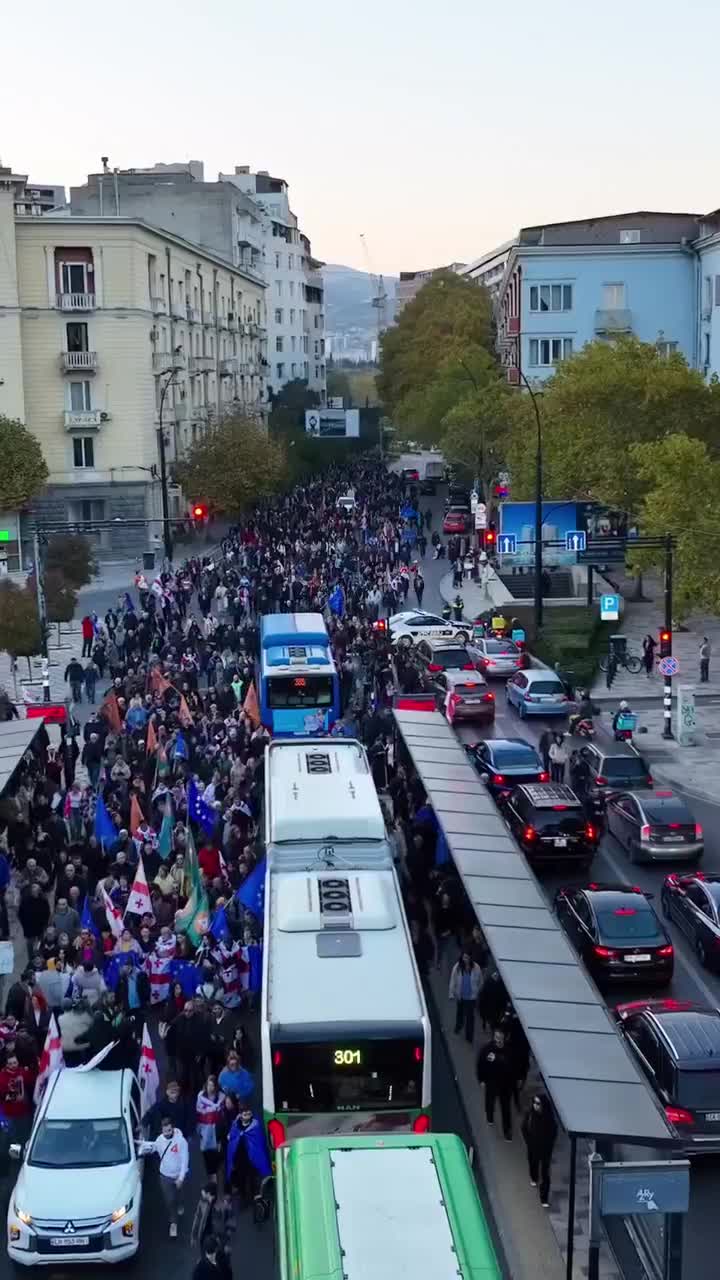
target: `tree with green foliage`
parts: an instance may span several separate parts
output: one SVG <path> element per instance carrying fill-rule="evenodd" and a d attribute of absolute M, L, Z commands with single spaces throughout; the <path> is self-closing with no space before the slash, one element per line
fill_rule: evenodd
<path fill-rule="evenodd" d="M 346 371 L 342 369 L 334 368 L 328 368 L 327 373 L 327 395 L 328 399 L 339 397 L 343 400 L 344 408 L 352 407 L 352 390 L 350 380 Z"/>
<path fill-rule="evenodd" d="M 28 658 L 28 670 L 30 675 L 30 657 L 40 653 L 42 646 L 34 583 L 30 578 L 25 586 L 19 586 L 6 577 L 0 581 L 0 649 L 8 653 L 14 660 L 22 656 Z"/>
<path fill-rule="evenodd" d="M 286 460 L 281 446 L 257 423 L 242 417 L 228 417 L 193 446 L 175 469 L 178 481 L 192 501 L 204 501 L 215 511 L 234 517 L 251 504 L 275 494 L 283 485 L 286 474 Z"/>
<path fill-rule="evenodd" d="M 675 538 L 673 600 L 674 617 L 681 621 L 695 610 L 720 614 L 720 461 L 713 457 L 704 442 L 681 433 L 676 433 L 655 441 L 632 445 L 629 450 L 633 466 L 645 491 L 638 516 L 643 535 L 662 536 L 669 533 Z M 628 559 L 633 569 L 641 572 L 651 567 L 663 568 L 664 550 L 629 550 Z"/>
<path fill-rule="evenodd" d="M 306 411 L 320 406 L 320 398 L 318 393 L 309 389 L 307 381 L 300 379 L 293 379 L 284 385 L 278 393 L 273 397 L 269 420 L 270 427 L 275 430 L 290 430 L 304 426 Z"/>
<path fill-rule="evenodd" d="M 447 461 L 467 472 L 470 478 L 477 476 L 480 480 L 483 493 L 487 496 L 499 469 L 504 464 L 508 421 L 512 394 L 499 378 L 494 377 L 492 381 L 467 392 L 442 419 L 441 449 Z"/>
<path fill-rule="evenodd" d="M 44 555 L 44 568 L 46 574 L 55 571 L 59 572 L 70 586 L 76 590 L 90 583 L 97 569 L 93 548 L 89 539 L 81 535 L 54 535 L 49 538 Z"/>
<path fill-rule="evenodd" d="M 720 386 L 706 384 L 699 372 L 691 369 L 679 353 L 665 358 L 655 346 L 628 337 L 611 344 L 595 342 L 559 365 L 554 376 L 537 391 L 543 431 L 543 486 L 545 494 L 559 498 L 593 499 L 637 515 L 647 486 L 631 450 L 634 444 L 658 441 L 681 428 L 690 436 L 707 442 L 712 448 L 720 439 Z M 530 396 L 521 392 L 513 396 L 506 457 L 511 472 L 514 498 L 530 498 L 535 490 L 535 418 Z"/>
<path fill-rule="evenodd" d="M 67 580 L 61 569 L 45 567 L 43 574 L 43 582 L 45 598 L 47 621 L 53 623 L 66 623 L 71 621 L 74 616 L 78 596 L 73 584 Z M 31 574 L 30 582 L 34 591 L 34 578 Z"/>
<path fill-rule="evenodd" d="M 2 461 L 0 468 L 0 511 L 16 511 L 22 507 L 43 488 L 47 481 L 48 471 L 39 441 L 20 421 L 0 415 L 0 457 Z"/>
<path fill-rule="evenodd" d="M 492 307 L 488 291 L 451 272 L 438 272 L 403 309 L 396 324 L 383 334 L 381 342 L 381 371 L 377 388 L 386 411 L 397 425 L 406 427 L 412 434 L 431 442 L 428 433 L 437 432 L 441 419 L 473 384 L 487 381 L 494 364 Z"/>

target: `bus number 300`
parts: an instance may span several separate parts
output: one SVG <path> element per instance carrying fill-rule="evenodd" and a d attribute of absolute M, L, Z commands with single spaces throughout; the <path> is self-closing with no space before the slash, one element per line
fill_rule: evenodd
<path fill-rule="evenodd" d="M 361 1054 L 359 1049 L 336 1049 L 334 1053 L 334 1064 L 338 1066 L 361 1065 Z"/>

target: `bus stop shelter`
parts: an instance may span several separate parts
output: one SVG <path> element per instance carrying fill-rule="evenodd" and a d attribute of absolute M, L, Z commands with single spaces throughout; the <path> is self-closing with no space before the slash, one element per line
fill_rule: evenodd
<path fill-rule="evenodd" d="M 396 710 L 393 714 L 398 733 L 444 833 L 451 856 L 528 1041 L 559 1118 L 571 1141 L 571 1189 L 568 1255 L 572 1250 L 570 1234 L 574 1217 L 576 1139 L 581 1137 L 654 1147 L 676 1142 L 662 1109 L 622 1041 L 601 996 L 586 973 L 549 906 L 534 875 L 448 723 L 438 711 Z"/>
<path fill-rule="evenodd" d="M 0 723 L 0 796 L 4 793 L 23 758 L 44 722 L 40 717 L 34 719 L 12 720 Z"/>

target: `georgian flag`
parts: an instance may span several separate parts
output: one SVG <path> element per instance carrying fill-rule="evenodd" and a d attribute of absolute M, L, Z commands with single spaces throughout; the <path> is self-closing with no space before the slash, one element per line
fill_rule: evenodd
<path fill-rule="evenodd" d="M 149 888 L 143 863 L 142 856 L 140 856 L 138 864 L 125 911 L 125 917 L 129 914 L 141 916 L 145 914 L 151 915 L 154 921 L 154 914 L 152 908 Z"/>
<path fill-rule="evenodd" d="M 170 993 L 171 979 L 170 969 L 173 962 L 173 954 L 160 954 L 156 951 L 148 955 L 145 962 L 145 969 L 150 983 L 151 997 L 151 1005 L 155 1005 L 164 1001 Z"/>
<path fill-rule="evenodd" d="M 65 1066 L 61 1037 L 55 1015 L 51 1014 L 44 1045 L 39 1062 L 38 1073 L 33 1092 L 33 1102 L 37 1106 L 41 1100 L 51 1074 Z"/>
<path fill-rule="evenodd" d="M 155 1104 L 159 1090 L 160 1081 L 158 1067 L 147 1024 L 144 1023 L 138 1075 L 141 1092 L 141 1118 L 145 1116 L 146 1112 Z"/>

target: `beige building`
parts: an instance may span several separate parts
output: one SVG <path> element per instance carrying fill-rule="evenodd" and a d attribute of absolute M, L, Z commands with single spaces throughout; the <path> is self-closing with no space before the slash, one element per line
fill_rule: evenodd
<path fill-rule="evenodd" d="M 157 518 L 161 511 L 158 440 L 161 416 L 169 466 L 219 418 L 235 408 L 264 419 L 267 402 L 265 374 L 267 353 L 265 285 L 257 273 L 132 217 L 16 216 L 18 177 L 0 169 L 0 413 L 22 419 L 41 441 L 50 473 L 47 490 L 32 506 L 47 523 Z M 133 554 L 151 543 L 147 530 L 119 528 L 97 533 L 101 555 Z M 180 491 L 171 489 L 171 506 L 177 515 L 187 510 Z"/>

